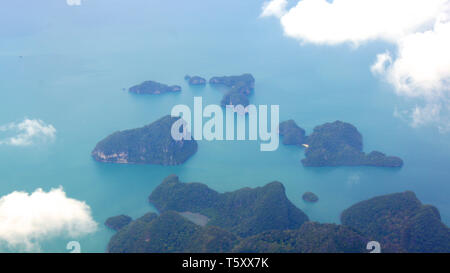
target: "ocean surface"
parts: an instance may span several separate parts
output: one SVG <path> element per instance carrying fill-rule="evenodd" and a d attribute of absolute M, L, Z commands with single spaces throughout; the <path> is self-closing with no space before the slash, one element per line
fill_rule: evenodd
<path fill-rule="evenodd" d="M 369 68 L 377 55 L 391 46 L 381 43 L 364 44 L 357 48 L 348 45 L 333 47 L 308 45 L 284 36 L 277 18 L 259 18 L 263 1 L 157 0 L 84 0 L 81 6 L 68 6 L 63 0 L 30 1 L 19 0 L 2 3 L 0 15 L 0 125 L 21 121 L 25 118 L 40 119 L 57 128 L 56 138 L 53 142 L 23 147 L 0 145 L 0 197 L 17 190 L 31 192 L 38 188 L 46 190 L 62 186 L 69 197 L 84 201 L 91 207 L 93 216 L 99 227 L 97 232 L 80 238 L 57 237 L 41 241 L 41 250 L 45 252 L 66 252 L 67 241 L 79 240 L 83 252 L 104 252 L 109 239 L 114 234 L 102 224 L 108 217 L 123 214 L 138 217 L 154 209 L 147 200 L 149 194 L 169 174 L 177 174 L 183 182 L 201 182 L 220 192 L 232 191 L 244 187 L 258 187 L 276 180 L 284 184 L 288 198 L 314 221 L 339 223 L 340 213 L 354 203 L 382 194 L 413 190 L 422 202 L 435 205 L 440 211 L 444 222 L 450 225 L 450 137 L 431 127 L 412 128 L 408 123 L 394 116 L 394 109 L 408 109 L 416 103 L 397 96 L 389 85 L 374 77 Z M 304 168 L 299 161 L 304 157 L 302 148 L 281 145 L 276 152 L 260 152 L 258 142 L 199 141 L 199 152 L 183 165 L 176 167 L 102 164 L 94 161 L 89 154 L 98 141 L 115 131 L 143 126 L 169 113 L 175 104 L 193 105 L 193 96 L 203 96 L 203 104 L 219 104 L 224 90 L 211 87 L 189 87 L 184 80 L 185 74 L 199 75 L 208 79 L 213 76 L 236 75 L 251 72 L 256 80 L 256 89 L 250 100 L 252 104 L 280 105 L 280 120 L 293 119 L 310 134 L 314 127 L 326 122 L 341 120 L 354 124 L 363 135 L 365 151 L 377 150 L 404 158 L 405 166 L 397 170 L 367 167 Z M 146 80 L 182 85 L 182 93 L 156 96 L 136 96 L 122 90 Z M 319 195 L 320 201 L 312 205 L 305 204 L 301 197 L 306 190 Z M 0 251 L 15 251 L 8 247 Z"/>

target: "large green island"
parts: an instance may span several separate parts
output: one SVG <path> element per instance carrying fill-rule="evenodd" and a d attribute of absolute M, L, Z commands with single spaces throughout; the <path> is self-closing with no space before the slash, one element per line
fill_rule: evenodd
<path fill-rule="evenodd" d="M 178 165 L 183 163 L 196 153 L 198 148 L 198 143 L 194 140 L 181 140 L 177 141 L 172 138 L 171 131 L 172 126 L 179 118 L 168 115 L 148 125 L 141 128 L 115 132 L 99 142 L 91 153 L 93 158 L 97 161 L 102 162 L 128 164 L 147 164 L 170 165 Z"/>
<path fill-rule="evenodd" d="M 450 252 L 450 230 L 441 220 L 440 213 L 436 207 L 422 204 L 413 192 L 407 191 L 402 193 L 398 193 L 380 196 L 358 203 L 345 210 L 341 216 L 341 222 L 345 225 L 360 231 L 365 236 L 380 243 L 384 252 L 413 252 L 418 253 L 441 252 L 446 253 Z"/>
<path fill-rule="evenodd" d="M 305 130 L 300 127 L 293 120 L 289 120 L 279 124 L 279 133 L 283 138 L 283 144 L 288 145 L 305 146 L 305 157 L 302 161 L 303 165 L 309 167 L 342 166 L 369 166 L 398 168 L 403 166 L 403 160 L 395 156 L 387 156 L 383 153 L 378 151 L 373 151 L 367 154 L 363 152 L 363 139 L 361 134 L 354 125 L 345 122 L 339 121 L 328 123 L 315 127 L 312 134 L 305 136 Z"/>
<path fill-rule="evenodd" d="M 257 253 L 270 252 L 288 252 L 305 253 L 316 252 L 349 253 L 360 252 L 367 253 L 366 244 L 373 240 L 380 242 L 383 252 L 450 252 L 450 229 L 441 222 L 438 210 L 434 207 L 422 204 L 412 192 L 408 192 L 382 196 L 358 203 L 343 212 L 341 218 L 342 225 L 310 222 L 308 217 L 287 199 L 283 185 L 277 181 L 258 188 L 244 188 L 233 192 L 219 193 L 200 183 L 182 183 L 176 175 L 170 175 L 149 195 L 149 201 L 158 209 L 159 214 L 149 213 L 120 228 L 110 241 L 107 250 L 109 252 L 133 253 L 140 252 L 247 252 Z M 108 223 L 118 217 L 113 217 Z"/>

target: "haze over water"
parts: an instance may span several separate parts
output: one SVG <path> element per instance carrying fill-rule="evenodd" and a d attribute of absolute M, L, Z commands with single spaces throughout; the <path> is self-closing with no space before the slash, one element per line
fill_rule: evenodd
<path fill-rule="evenodd" d="M 47 191 L 61 185 L 69 197 L 84 201 L 91 207 L 94 219 L 100 226 L 96 233 L 80 238 L 59 237 L 41 242 L 42 251 L 65 252 L 66 243 L 74 239 L 80 241 L 83 252 L 104 252 L 112 232 L 104 227 L 103 222 L 110 216 L 126 214 L 136 218 L 153 209 L 147 200 L 148 195 L 168 174 L 175 173 L 185 182 L 201 182 L 220 192 L 231 191 L 244 187 L 258 187 L 275 180 L 284 184 L 289 199 L 315 221 L 339 223 L 339 213 L 354 203 L 377 195 L 409 190 L 413 190 L 422 202 L 435 205 L 440 211 L 444 223 L 450 225 L 450 183 L 449 179 L 450 137 L 431 127 L 413 128 L 393 115 L 394 109 L 413 104 L 395 95 L 390 86 L 373 77 L 369 68 L 376 56 L 386 45 L 373 43 L 356 49 L 349 46 L 336 47 L 305 45 L 284 36 L 278 20 L 259 18 L 263 1 L 211 1 L 87 0 L 77 7 L 66 5 L 64 0 L 32 1 L 19 0 L 5 2 L 0 12 L 0 125 L 21 121 L 25 118 L 40 119 L 57 129 L 55 141 L 26 147 L 0 146 L 0 197 L 17 190 L 31 192 L 40 187 Z M 193 96 L 203 96 L 203 105 L 220 103 L 224 90 L 211 87 L 189 87 L 183 78 L 185 74 L 198 75 L 208 79 L 213 76 L 238 75 L 251 72 L 256 80 L 255 93 L 250 97 L 251 104 L 280 104 L 280 120 L 293 119 L 309 133 L 319 124 L 340 120 L 351 123 L 356 126 L 363 136 L 365 151 L 379 150 L 389 155 L 400 156 L 406 164 L 399 170 L 368 167 L 306 168 L 300 164 L 304 149 L 281 145 L 276 152 L 260 152 L 259 142 L 199 142 L 199 150 L 187 163 L 176 167 L 102 164 L 95 162 L 90 155 L 97 142 L 115 131 L 143 126 L 169 113 L 175 104 L 193 105 Z M 146 80 L 181 85 L 184 90 L 179 94 L 166 94 L 158 96 L 135 96 L 122 90 Z M 313 191 L 321 200 L 313 205 L 306 205 L 300 198 L 305 191 Z"/>

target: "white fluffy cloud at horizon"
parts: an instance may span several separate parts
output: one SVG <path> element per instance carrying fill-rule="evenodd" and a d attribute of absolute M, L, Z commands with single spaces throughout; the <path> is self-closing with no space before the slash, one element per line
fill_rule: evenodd
<path fill-rule="evenodd" d="M 414 109 L 395 113 L 408 118 L 413 126 L 419 126 L 427 124 L 434 124 L 442 131 L 450 131 L 450 0 L 336 0 L 332 1 L 320 0 L 296 0 L 296 5 L 288 9 L 288 0 L 273 0 L 264 4 L 261 17 L 272 16 L 278 17 L 286 35 L 299 40 L 303 43 L 308 43 L 330 46 L 347 43 L 356 48 L 361 44 L 373 41 L 384 41 L 396 45 L 396 52 L 385 51 L 374 57 L 374 63 L 370 69 L 374 75 L 378 76 L 390 83 L 398 95 L 416 99 L 418 104 Z"/>
<path fill-rule="evenodd" d="M 8 248 L 16 249 L 35 252 L 40 251 L 40 244 L 43 240 L 50 239 L 57 236 L 64 236 L 70 238 L 76 238 L 96 231 L 97 227 L 97 223 L 92 219 L 90 207 L 85 203 L 68 197 L 61 187 L 60 188 L 52 189 L 48 192 L 38 189 L 32 193 L 21 192 L 15 191 L 0 198 L 0 243 L 6 243 Z"/>
<path fill-rule="evenodd" d="M 12 136 L 0 138 L 0 145 L 23 146 L 28 146 L 40 141 L 53 141 L 56 136 L 56 130 L 54 126 L 50 124 L 48 125 L 41 120 L 35 119 L 25 119 L 19 123 L 11 123 L 1 126 L 0 127 L 0 136 L 4 134 L 12 135 Z"/>

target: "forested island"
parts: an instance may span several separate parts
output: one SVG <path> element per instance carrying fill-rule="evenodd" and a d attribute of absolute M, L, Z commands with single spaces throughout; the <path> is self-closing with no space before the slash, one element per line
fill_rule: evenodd
<path fill-rule="evenodd" d="M 402 167 L 403 161 L 399 157 L 389 156 L 377 151 L 367 154 L 363 152 L 363 143 L 362 136 L 356 128 L 351 124 L 339 121 L 336 121 L 332 123 L 328 123 L 315 127 L 313 133 L 308 136 L 308 143 L 309 147 L 305 150 L 305 154 L 306 158 L 302 160 L 303 166 L 313 166 L 317 167 L 324 166 L 359 166 L 363 165 L 367 166 L 390 167 Z"/>
<path fill-rule="evenodd" d="M 105 222 L 105 226 L 114 230 L 119 230 L 125 226 L 132 222 L 132 218 L 126 215 L 121 215 L 117 216 L 108 218 Z"/>
<path fill-rule="evenodd" d="M 249 105 L 250 103 L 249 98 L 244 94 L 234 91 L 228 91 L 223 97 L 221 101 L 221 105 L 222 107 L 226 107 L 228 105 L 232 105 L 234 106 L 241 105 L 245 107 Z"/>
<path fill-rule="evenodd" d="M 254 91 L 255 83 L 255 79 L 251 74 L 247 73 L 239 76 L 232 76 L 214 77 L 210 79 L 209 83 L 212 85 L 222 85 L 228 87 L 229 89 L 223 97 L 220 104 L 224 107 L 228 105 L 234 105 L 232 106 L 241 105 L 246 106 L 250 105 L 248 97 Z"/>
<path fill-rule="evenodd" d="M 197 85 L 201 86 L 206 85 L 207 82 L 206 79 L 203 78 L 199 76 L 192 76 L 186 75 L 185 78 L 186 81 L 188 81 L 189 85 Z"/>
<path fill-rule="evenodd" d="M 356 204 L 344 211 L 341 216 L 341 222 L 345 225 L 360 231 L 365 236 L 373 240 L 380 242 L 383 247 L 384 252 L 416 252 L 420 253 L 435 252 L 450 252 L 450 230 L 441 220 L 440 213 L 436 207 L 429 205 L 423 205 L 413 192 L 407 190 L 407 192 L 391 194 L 377 197 Z"/>
<path fill-rule="evenodd" d="M 168 93 L 179 92 L 181 91 L 181 87 L 177 85 L 170 86 L 168 85 L 153 81 L 146 81 L 142 83 L 129 88 L 129 92 L 131 93 L 138 94 L 161 94 Z"/>
<path fill-rule="evenodd" d="M 285 145 L 302 145 L 306 143 L 307 141 L 306 134 L 305 130 L 297 125 L 294 120 L 286 120 L 288 121 L 281 122 L 279 126 L 279 135 L 283 137 L 282 142 Z"/>
<path fill-rule="evenodd" d="M 187 211 L 204 215 L 209 218 L 208 225 L 217 226 L 228 230 L 240 236 L 246 237 L 266 230 L 279 229 L 293 229 L 301 226 L 308 218 L 303 212 L 292 204 L 286 197 L 284 186 L 279 182 L 272 182 L 263 187 L 253 189 L 249 188 L 244 188 L 236 191 L 221 194 L 200 183 L 184 183 L 180 182 L 177 176 L 172 175 L 165 179 L 152 193 L 149 197 L 149 201 L 161 212 L 170 210 L 174 211 L 183 212 Z"/>
<path fill-rule="evenodd" d="M 279 133 L 283 138 L 283 144 L 290 145 L 302 145 L 305 149 L 305 157 L 302 161 L 303 165 L 309 167 L 340 166 L 369 166 L 398 168 L 403 166 L 403 160 L 395 156 L 388 156 L 378 151 L 373 151 L 367 154 L 363 152 L 363 139 L 361 134 L 356 127 L 349 123 L 338 121 L 321 125 L 314 128 L 313 133 L 308 136 L 305 135 L 305 130 L 300 127 L 292 120 L 288 120 L 279 124 Z"/>
<path fill-rule="evenodd" d="M 253 91 L 255 86 L 255 80 L 252 74 L 247 73 L 237 76 L 232 76 L 212 77 L 209 82 L 209 83 L 213 85 L 223 85 L 229 87 L 229 88 L 238 92 L 246 95 L 250 95 Z"/>
<path fill-rule="evenodd" d="M 200 183 L 182 183 L 176 175 L 170 175 L 149 195 L 149 200 L 161 214 L 149 213 L 133 221 L 119 229 L 109 242 L 107 251 L 127 253 L 144 252 L 152 253 L 159 252 L 248 252 L 256 253 L 271 252 L 286 252 L 305 253 L 318 252 L 347 253 L 360 252 L 367 253 L 366 244 L 372 240 L 380 241 L 383 252 L 450 252 L 450 229 L 441 222 L 439 212 L 435 207 L 422 204 L 412 192 L 399 193 L 377 197 L 355 204 L 343 212 L 341 218 L 342 225 L 310 222 L 307 216 L 290 202 L 286 197 L 283 185 L 277 181 L 258 188 L 244 188 L 233 192 L 219 193 Z M 192 214 L 202 215 L 209 220 L 200 225 L 191 219 Z"/>
<path fill-rule="evenodd" d="M 168 115 L 148 125 L 141 128 L 115 132 L 98 143 L 92 152 L 92 156 L 96 161 L 103 162 L 127 164 L 147 164 L 170 165 L 178 165 L 183 163 L 196 153 L 198 148 L 198 143 L 194 140 L 186 140 L 184 139 L 177 141 L 172 138 L 171 131 L 172 126 L 179 118 Z"/>

